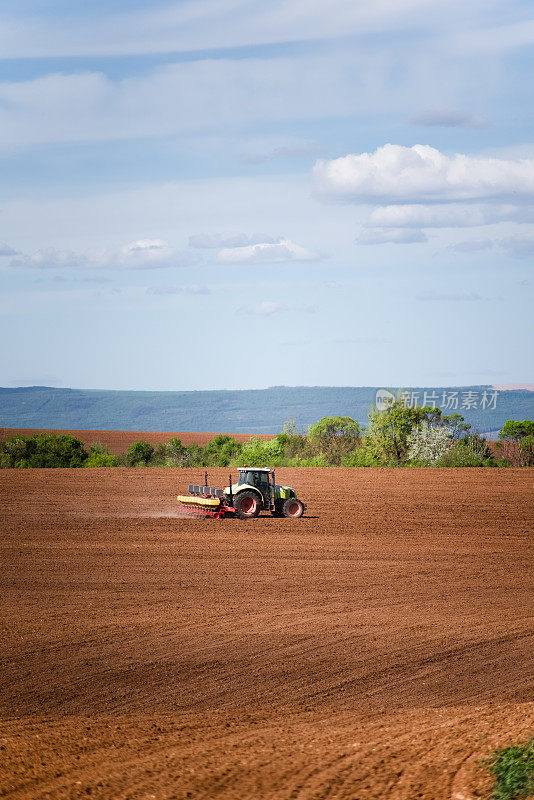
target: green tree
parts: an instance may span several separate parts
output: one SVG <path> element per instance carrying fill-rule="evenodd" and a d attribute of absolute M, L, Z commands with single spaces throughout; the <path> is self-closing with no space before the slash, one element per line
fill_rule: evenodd
<path fill-rule="evenodd" d="M 42 433 L 27 437 L 19 434 L 0 442 L 1 465 L 22 468 L 28 467 L 45 468 L 79 467 L 83 465 L 88 456 L 81 441 L 68 434 L 50 434 Z"/>
<path fill-rule="evenodd" d="M 534 435 L 534 422 L 530 420 L 517 421 L 513 420 L 508 420 L 498 434 L 499 439 L 510 441 L 518 441 L 526 436 Z"/>
<path fill-rule="evenodd" d="M 369 413 L 369 424 L 364 444 L 371 454 L 382 463 L 399 463 L 406 460 L 410 444 L 410 435 L 426 418 L 427 409 L 413 407 L 407 407 L 399 397 L 383 411 L 379 411 L 376 407 L 372 407 Z"/>
<path fill-rule="evenodd" d="M 21 434 L 17 434 L 12 437 L 3 440 L 0 445 L 0 450 L 2 454 L 2 467 L 15 467 L 21 462 L 25 460 L 27 449 L 27 443 L 28 437 L 26 437 Z"/>
<path fill-rule="evenodd" d="M 228 435 L 220 434 L 210 441 L 204 448 L 204 459 L 207 466 L 213 466 L 226 467 L 234 460 L 239 457 L 242 449 L 240 443 Z"/>
<path fill-rule="evenodd" d="M 120 460 L 116 456 L 112 455 L 108 447 L 98 441 L 92 443 L 89 448 L 89 452 L 88 459 L 84 462 L 83 466 L 87 468 L 104 467 L 115 467 L 120 465 Z"/>
<path fill-rule="evenodd" d="M 69 434 L 37 434 L 27 439 L 27 451 L 26 458 L 30 467 L 49 467 L 54 468 L 69 467 L 73 468 L 82 466 L 87 457 L 87 453 L 82 442 Z"/>
<path fill-rule="evenodd" d="M 360 445 L 360 429 L 357 421 L 347 416 L 334 416 L 323 418 L 309 428 L 308 440 L 314 455 L 320 454 L 324 455 L 328 462 L 334 465 L 338 465 L 356 448 Z"/>
<path fill-rule="evenodd" d="M 154 447 L 149 443 L 143 440 L 135 442 L 127 449 L 127 462 L 128 466 L 147 466 L 149 463 L 154 453 Z"/>
<path fill-rule="evenodd" d="M 442 415 L 441 419 L 442 421 L 442 425 L 449 430 L 452 439 L 460 439 L 464 434 L 468 434 L 471 428 L 471 424 L 466 422 L 465 421 L 463 416 L 459 414 L 451 414 L 449 415 Z"/>
<path fill-rule="evenodd" d="M 359 438 L 360 431 L 358 422 L 349 417 L 334 416 L 330 417 L 324 417 L 309 428 L 309 437 L 311 441 L 319 441 L 328 442 L 334 438 L 349 439 L 352 441 Z"/>
<path fill-rule="evenodd" d="M 263 440 L 256 436 L 252 436 L 242 447 L 240 455 L 240 459 L 242 463 L 254 467 L 272 467 L 281 466 L 284 462 L 285 457 L 284 446 L 279 437 L 274 437 L 268 440 Z"/>
<path fill-rule="evenodd" d="M 160 442 L 156 444 L 153 454 L 150 459 L 150 466 L 167 466 L 167 445 Z"/>
<path fill-rule="evenodd" d="M 519 444 L 520 450 L 525 466 L 532 466 L 534 463 L 534 436 L 530 434 L 521 438 Z"/>

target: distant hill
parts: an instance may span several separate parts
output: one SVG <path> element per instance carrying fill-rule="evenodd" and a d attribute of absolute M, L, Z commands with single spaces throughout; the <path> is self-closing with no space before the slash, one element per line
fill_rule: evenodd
<path fill-rule="evenodd" d="M 279 386 L 261 390 L 225 390 L 176 392 L 150 391 L 114 391 L 84 390 L 42 387 L 0 388 L 0 427 L 143 431 L 176 431 L 207 432 L 230 431 L 236 433 L 279 433 L 288 418 L 294 418 L 299 429 L 303 429 L 324 416 L 337 414 L 351 416 L 366 425 L 369 406 L 375 401 L 376 387 L 292 387 Z M 441 406 L 444 392 L 458 392 L 459 404 L 458 410 L 477 431 L 486 433 L 497 432 L 507 419 L 534 418 L 534 392 L 520 389 L 498 392 L 495 408 L 481 409 L 483 391 L 491 393 L 491 386 L 436 388 L 436 405 Z M 477 403 L 477 408 L 461 409 L 462 399 L 468 391 Z M 433 390 L 429 387 L 413 389 L 421 406 L 425 390 L 429 395 Z"/>

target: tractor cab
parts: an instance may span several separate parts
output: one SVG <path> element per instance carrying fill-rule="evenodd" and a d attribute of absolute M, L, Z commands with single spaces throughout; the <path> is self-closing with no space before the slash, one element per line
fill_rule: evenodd
<path fill-rule="evenodd" d="M 239 475 L 237 487 L 237 492 L 246 487 L 254 488 L 258 490 L 262 496 L 264 507 L 268 509 L 274 501 L 275 483 L 274 470 L 266 468 L 254 468 L 244 467 L 239 469 Z"/>

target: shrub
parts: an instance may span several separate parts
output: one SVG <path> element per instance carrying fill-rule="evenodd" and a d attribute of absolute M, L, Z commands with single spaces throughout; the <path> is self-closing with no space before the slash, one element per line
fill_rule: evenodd
<path fill-rule="evenodd" d="M 0 468 L 10 468 L 14 466 L 11 456 L 7 453 L 0 452 Z"/>
<path fill-rule="evenodd" d="M 435 464 L 435 466 L 446 467 L 481 467 L 485 465 L 483 456 L 469 447 L 462 443 L 466 440 L 462 439 L 457 441 L 445 451 Z"/>
<path fill-rule="evenodd" d="M 331 465 L 323 454 L 318 454 L 318 455 L 306 457 L 297 457 L 287 460 L 282 466 L 305 467 L 327 467 Z"/>
<path fill-rule="evenodd" d="M 0 443 L 1 465 L 20 468 L 34 467 L 39 468 L 53 468 L 78 467 L 82 466 L 88 457 L 82 442 L 69 434 L 50 434 L 42 433 L 27 437 L 18 434 Z"/>
<path fill-rule="evenodd" d="M 0 445 L 0 451 L 2 454 L 2 467 L 13 467 L 19 462 L 23 460 L 27 452 L 27 446 L 28 438 L 20 434 L 16 434 L 16 435 L 2 441 Z"/>
<path fill-rule="evenodd" d="M 165 465 L 173 467 L 184 467 L 189 466 L 190 457 L 187 448 L 182 444 L 180 439 L 176 437 L 172 437 L 165 447 Z"/>
<path fill-rule="evenodd" d="M 89 448 L 89 455 L 83 466 L 88 468 L 97 467 L 115 467 L 120 465 L 120 461 L 119 458 L 111 454 L 108 447 L 98 441 L 92 443 Z"/>
<path fill-rule="evenodd" d="M 533 462 L 526 446 L 521 447 L 521 441 L 502 440 L 494 443 L 495 454 L 501 460 L 506 460 L 510 466 L 517 467 L 531 466 Z M 528 440 L 529 437 L 523 437 Z"/>
<path fill-rule="evenodd" d="M 149 443 L 143 440 L 135 442 L 128 448 L 126 456 L 128 466 L 147 466 L 152 458 L 154 451 L 154 447 Z"/>
<path fill-rule="evenodd" d="M 100 441 L 96 441 L 91 444 L 89 448 L 89 457 L 93 454 L 110 454 L 109 448 Z"/>
<path fill-rule="evenodd" d="M 343 457 L 341 461 L 341 466 L 346 467 L 364 467 L 381 466 L 380 461 L 376 459 L 372 452 L 365 445 L 355 449 L 351 452 Z"/>
<path fill-rule="evenodd" d="M 446 428 L 436 427 L 432 427 L 426 422 L 422 422 L 420 426 L 414 428 L 408 438 L 408 443 L 409 449 L 407 455 L 409 460 L 416 461 L 421 465 L 434 465 L 443 455 L 448 448 L 450 443 L 450 431 Z"/>
<path fill-rule="evenodd" d="M 231 437 L 227 435 L 221 434 L 212 439 L 204 448 L 204 460 L 206 466 L 214 466 L 225 467 L 229 465 L 232 460 L 240 459 L 241 449 L 241 444 Z"/>
<path fill-rule="evenodd" d="M 284 454 L 287 459 L 298 459 L 311 454 L 314 449 L 306 437 L 295 433 L 288 433 L 285 431 L 276 437 L 283 450 Z"/>
<path fill-rule="evenodd" d="M 204 451 L 202 447 L 195 443 L 193 443 L 186 447 L 187 453 L 187 465 L 191 467 L 205 466 L 204 455 Z"/>
<path fill-rule="evenodd" d="M 94 452 L 89 455 L 88 459 L 84 462 L 83 466 L 87 468 L 108 467 L 113 467 L 120 466 L 120 459 L 108 452 Z"/>
<path fill-rule="evenodd" d="M 285 465 L 285 457 L 283 441 L 279 436 L 268 440 L 263 440 L 258 437 L 252 436 L 242 447 L 239 458 L 232 460 L 232 466 L 240 466 L 236 462 L 238 460 L 252 467 L 264 466 L 268 465 L 273 467 Z"/>
<path fill-rule="evenodd" d="M 525 436 L 520 440 L 519 445 L 520 451 L 523 461 L 526 466 L 532 466 L 534 463 L 534 438 L 532 434 L 528 434 L 530 435 Z"/>
<path fill-rule="evenodd" d="M 489 759 L 482 761 L 496 778 L 493 792 L 491 796 L 492 800 L 518 800 L 524 798 L 531 797 L 534 790 L 534 738 L 525 745 L 516 745 L 496 750 Z"/>
<path fill-rule="evenodd" d="M 158 442 L 151 457 L 149 463 L 152 466 L 166 466 L 167 456 L 167 448 L 166 444 Z"/>

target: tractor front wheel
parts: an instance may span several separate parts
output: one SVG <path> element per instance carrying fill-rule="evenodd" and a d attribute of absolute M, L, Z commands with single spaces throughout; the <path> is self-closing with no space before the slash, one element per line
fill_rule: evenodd
<path fill-rule="evenodd" d="M 258 494 L 252 491 L 241 491 L 236 497 L 234 503 L 237 516 L 241 519 L 248 519 L 257 517 L 261 510 L 261 503 Z"/>
<path fill-rule="evenodd" d="M 304 507 L 301 501 L 296 498 L 289 498 L 284 502 L 283 509 L 283 516 L 290 518 L 298 518 L 302 516 L 304 512 Z"/>

